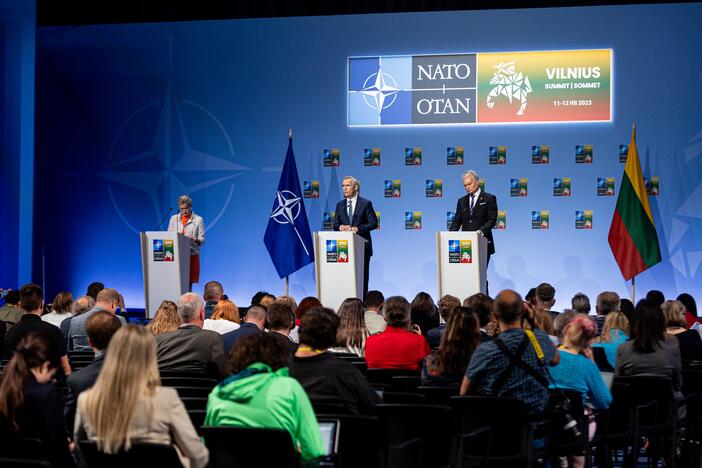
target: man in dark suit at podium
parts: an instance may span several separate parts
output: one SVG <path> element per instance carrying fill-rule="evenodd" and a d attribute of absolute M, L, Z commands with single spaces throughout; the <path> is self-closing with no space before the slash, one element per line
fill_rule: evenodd
<path fill-rule="evenodd" d="M 357 234 L 367 241 L 365 248 L 363 297 L 359 299 L 364 300 L 368 290 L 368 278 L 370 257 L 372 256 L 372 241 L 370 232 L 378 227 L 378 222 L 376 214 L 370 200 L 363 198 L 359 196 L 359 184 L 357 179 L 350 176 L 345 176 L 342 181 L 342 190 L 345 198 L 336 205 L 335 215 L 333 227 L 335 231 L 349 231 Z"/>
<path fill-rule="evenodd" d="M 488 241 L 487 252 L 487 260 L 486 264 L 489 263 L 490 257 L 495 251 L 491 229 L 496 225 L 498 211 L 496 197 L 493 195 L 483 191 L 479 187 L 479 178 L 476 172 L 472 170 L 468 170 L 463 175 L 463 184 L 468 194 L 460 198 L 457 203 L 456 214 L 455 218 L 450 227 L 449 231 L 477 231 L 483 234 Z"/>

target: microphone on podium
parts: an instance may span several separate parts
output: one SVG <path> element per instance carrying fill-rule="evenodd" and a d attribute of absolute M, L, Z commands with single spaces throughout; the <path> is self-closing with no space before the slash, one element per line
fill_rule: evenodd
<path fill-rule="evenodd" d="M 154 231 L 158 231 L 161 227 L 163 223 L 169 216 L 173 210 L 172 206 L 171 208 L 170 206 L 169 210 L 154 230 Z"/>

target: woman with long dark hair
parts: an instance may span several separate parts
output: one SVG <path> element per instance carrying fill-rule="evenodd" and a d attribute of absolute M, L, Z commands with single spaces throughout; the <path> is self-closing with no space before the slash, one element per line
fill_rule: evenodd
<path fill-rule="evenodd" d="M 411 319 L 413 324 L 418 326 L 425 337 L 428 331 L 438 326 L 440 322 L 439 317 L 438 310 L 431 296 L 425 292 L 419 292 L 411 302 Z"/>
<path fill-rule="evenodd" d="M 456 307 L 449 316 L 439 349 L 428 356 L 423 360 L 421 379 L 422 385 L 437 386 L 456 386 L 460 385 L 473 352 L 477 348 L 481 341 L 479 322 L 477 316 L 468 307 Z"/>
<path fill-rule="evenodd" d="M 369 335 L 365 322 L 365 309 L 362 301 L 356 298 L 347 298 L 341 305 L 339 309 L 338 314 L 340 320 L 335 347 L 330 349 L 331 352 L 352 353 L 364 358 L 365 352 L 365 345 L 366 339 Z"/>
<path fill-rule="evenodd" d="M 674 337 L 666 338 L 666 322 L 665 317 L 659 305 L 643 298 L 636 306 L 631 325 L 630 323 L 631 340 L 620 345 L 617 352 L 615 376 L 634 376 L 638 375 L 661 376 L 670 378 L 678 399 L 682 399 L 682 362 L 678 344 Z"/>
<path fill-rule="evenodd" d="M 21 340 L 12 358 L 5 367 L 0 386 L 0 435 L 3 439 L 3 443 L 12 443 L 7 439 L 8 435 L 38 438 L 44 443 L 48 460 L 54 467 L 74 467 L 75 463 L 70 453 L 68 440 L 63 421 L 63 402 L 60 394 L 52 379 L 60 365 L 59 350 L 55 340 L 47 334 L 38 332 L 30 334 Z"/>

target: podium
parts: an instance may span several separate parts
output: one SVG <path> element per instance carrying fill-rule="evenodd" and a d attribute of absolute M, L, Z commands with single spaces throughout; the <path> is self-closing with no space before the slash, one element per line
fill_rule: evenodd
<path fill-rule="evenodd" d="M 337 310 L 343 301 L 351 296 L 363 300 L 365 239 L 352 232 L 328 231 L 314 232 L 315 267 L 316 277 L 317 297 L 324 306 Z"/>
<path fill-rule="evenodd" d="M 476 231 L 442 231 L 437 233 L 437 261 L 439 278 L 439 297 L 449 294 L 458 297 L 461 301 L 478 292 L 486 293 L 487 243 L 487 239 L 481 234 Z"/>
<path fill-rule="evenodd" d="M 190 240 L 180 233 L 172 231 L 151 231 L 140 233 L 142 265 L 145 299 L 145 310 L 147 318 L 151 318 L 155 313 L 163 300 L 169 300 L 176 302 L 178 298 L 189 290 L 190 262 Z"/>

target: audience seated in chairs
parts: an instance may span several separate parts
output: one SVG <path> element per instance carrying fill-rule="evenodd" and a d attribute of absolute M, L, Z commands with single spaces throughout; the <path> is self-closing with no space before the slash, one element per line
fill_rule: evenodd
<path fill-rule="evenodd" d="M 575 310 L 571 309 L 566 309 L 556 317 L 553 322 L 554 328 L 554 332 L 559 343 L 563 343 L 563 333 L 568 324 L 579 314 Z"/>
<path fill-rule="evenodd" d="M 210 281 L 205 284 L 203 294 L 203 298 L 205 302 L 205 320 L 210 319 L 213 314 L 215 308 L 219 302 L 223 299 L 224 295 L 224 290 L 222 284 L 216 281 Z"/>
<path fill-rule="evenodd" d="M 98 451 L 108 454 L 116 454 L 123 451 L 128 451 L 132 443 L 142 442 L 174 445 L 179 449 L 184 466 L 196 468 L 207 466 L 208 460 L 208 451 L 202 444 L 175 389 L 160 386 L 153 336 L 140 325 L 127 325 L 116 332 L 109 344 L 103 367 L 94 386 L 79 396 L 75 425 L 75 441 L 88 440 L 96 442 Z"/>
<path fill-rule="evenodd" d="M 204 318 L 204 301 L 200 296 L 194 293 L 186 293 L 178 299 L 177 310 L 182 323 L 176 331 L 159 334 L 155 337 L 158 365 L 160 369 L 203 374 L 217 378 L 222 378 L 227 375 L 227 367 L 222 336 L 216 332 L 202 329 Z"/>
<path fill-rule="evenodd" d="M 219 301 L 212 311 L 211 317 L 204 320 L 203 326 L 203 330 L 211 330 L 221 334 L 236 330 L 240 327 L 240 319 L 239 310 L 235 303 L 227 299 L 224 299 Z"/>
<path fill-rule="evenodd" d="M 463 306 L 471 309 L 478 319 L 481 332 L 481 342 L 489 340 L 490 336 L 488 332 L 488 326 L 492 319 L 493 315 L 493 304 L 494 302 L 492 298 L 486 294 L 482 293 L 476 293 L 464 300 Z"/>
<path fill-rule="evenodd" d="M 630 328 L 629 322 L 625 315 L 620 311 L 614 311 L 607 314 L 601 334 L 596 339 L 592 347 L 601 347 L 605 352 L 607 360 L 613 369 L 616 367 L 617 348 L 623 343 L 629 340 Z"/>
<path fill-rule="evenodd" d="M 146 329 L 152 333 L 155 336 L 163 333 L 176 331 L 180 326 L 182 322 L 177 312 L 177 307 L 175 303 L 165 299 L 160 305 L 153 319 L 146 325 Z"/>
<path fill-rule="evenodd" d="M 670 377 L 677 401 L 682 399 L 682 363 L 678 344 L 675 338 L 665 334 L 665 317 L 657 302 L 646 299 L 643 299 L 637 303 L 631 328 L 631 340 L 620 345 L 617 351 L 615 376 L 635 376 L 640 375 Z"/>
<path fill-rule="evenodd" d="M 266 308 L 259 305 L 252 305 L 247 311 L 244 323 L 236 330 L 226 333 L 222 336 L 225 352 L 228 356 L 232 347 L 241 339 L 249 335 L 259 333 L 263 330 L 266 319 Z"/>
<path fill-rule="evenodd" d="M 471 357 L 473 353 L 480 343 L 481 339 L 478 318 L 469 308 L 459 306 L 453 309 L 449 316 L 439 349 L 428 356 L 423 361 L 421 377 L 421 385 L 428 386 L 459 386 L 462 380 Z"/>
<path fill-rule="evenodd" d="M 620 310 L 621 301 L 619 295 L 614 292 L 606 291 L 599 294 L 596 299 L 596 309 L 597 337 L 603 334 L 606 318 L 609 314 Z"/>
<path fill-rule="evenodd" d="M 448 319 L 453 310 L 461 305 L 460 301 L 457 297 L 450 295 L 445 295 L 440 299 L 438 304 L 439 314 L 443 322 L 436 327 L 431 329 L 426 332 L 426 338 L 429 345 L 432 349 L 438 348 L 445 330 Z"/>
<path fill-rule="evenodd" d="M 580 392 L 583 403 L 588 405 L 585 411 L 588 415 L 592 413 L 590 408 L 599 409 L 605 409 L 609 407 L 612 397 L 597 367 L 593 361 L 590 346 L 596 335 L 597 326 L 594 320 L 585 314 L 577 314 L 564 329 L 562 343 L 560 347 L 560 362 L 550 369 L 553 382 L 557 388 L 574 390 Z M 585 463 L 585 458 L 581 453 L 568 456 L 569 467 L 583 467 Z M 590 438 L 594 437 L 594 422 L 590 427 Z"/>
<path fill-rule="evenodd" d="M 19 308 L 20 294 L 18 290 L 10 290 L 5 297 L 5 303 L 0 309 L 0 321 L 5 322 L 8 327 L 8 330 L 19 321 L 24 313 L 22 309 Z"/>
<path fill-rule="evenodd" d="M 702 339 L 696 330 L 687 329 L 687 322 L 685 318 L 685 306 L 679 301 L 668 300 L 663 303 L 662 310 L 666 319 L 667 333 L 674 336 L 678 342 L 682 361 L 693 360 L 702 360 Z"/>
<path fill-rule="evenodd" d="M 365 354 L 365 344 L 369 333 L 365 323 L 365 312 L 363 302 L 356 298 L 347 298 L 342 303 L 338 311 L 338 315 L 340 322 L 338 328 L 335 346 L 329 349 L 329 352 L 354 354 L 362 358 Z"/>
<path fill-rule="evenodd" d="M 299 330 L 299 326 L 302 319 L 307 311 L 314 307 L 317 307 L 322 305 L 320 301 L 315 297 L 309 296 L 301 300 L 295 311 L 295 327 L 291 331 L 289 335 L 291 340 L 296 343 L 299 343 L 299 338 L 298 334 Z"/>
<path fill-rule="evenodd" d="M 528 412 L 532 415 L 542 414 L 546 408 L 548 400 L 548 390 L 531 374 L 535 373 L 546 379 L 545 371 L 539 363 L 536 352 L 522 326 L 526 307 L 518 293 L 506 289 L 498 295 L 494 304 L 494 314 L 499 323 L 501 333 L 494 340 L 482 343 L 474 352 L 463 380 L 460 391 L 460 395 L 475 394 L 488 396 L 509 397 L 524 401 Z M 547 334 L 542 330 L 534 328 L 533 332 L 544 354 L 544 361 L 550 365 L 558 364 L 560 356 Z M 532 370 L 526 371 L 522 366 L 526 366 Z M 519 364 L 511 366 L 512 361 Z"/>
<path fill-rule="evenodd" d="M 548 283 L 541 283 L 536 287 L 535 296 L 536 306 L 534 307 L 532 324 L 533 328 L 537 328 L 547 333 L 553 342 L 557 342 L 553 325 L 553 317 L 558 312 L 553 312 L 552 308 L 555 304 L 555 288 Z"/>
<path fill-rule="evenodd" d="M 418 328 L 413 326 L 410 319 L 410 305 L 404 297 L 394 296 L 386 300 L 384 304 L 384 311 L 387 322 L 387 326 L 383 332 L 369 337 L 366 342 L 366 353 L 365 357 L 369 368 L 391 368 L 398 369 L 419 370 L 424 357 L 430 353 L 431 349 Z"/>
<path fill-rule="evenodd" d="M 60 291 L 55 297 L 51 304 L 51 312 L 48 313 L 41 316 L 42 320 L 43 320 L 59 327 L 64 320 L 70 318 L 73 304 L 73 297 L 71 293 L 66 291 Z"/>
<path fill-rule="evenodd" d="M 381 332 L 386 328 L 386 322 L 382 310 L 385 299 L 383 294 L 379 291 L 375 290 L 370 290 L 366 295 L 364 302 L 365 310 L 364 319 L 370 336 Z"/>
<path fill-rule="evenodd" d="M 274 337 L 280 340 L 288 349 L 291 355 L 297 350 L 298 344 L 292 341 L 289 336 L 290 332 L 293 328 L 295 319 L 294 310 L 287 303 L 275 301 L 268 309 L 266 315 L 266 320 L 268 325 L 269 333 Z"/>
<path fill-rule="evenodd" d="M 66 346 L 68 350 L 68 342 L 70 331 L 70 326 L 73 318 L 91 310 L 92 310 L 95 305 L 95 301 L 91 296 L 85 295 L 74 301 L 72 305 L 71 316 L 62 321 L 59 328 L 66 342 Z"/>
<path fill-rule="evenodd" d="M 20 341 L 29 334 L 33 332 L 42 332 L 48 334 L 56 343 L 56 347 L 51 349 L 56 349 L 60 357 L 61 371 L 58 376 L 61 380 L 72 372 L 68 360 L 65 342 L 59 328 L 47 322 L 42 321 L 40 317 L 44 307 L 43 294 L 42 288 L 38 285 L 29 283 L 24 285 L 20 289 L 20 306 L 24 312 L 19 322 L 8 331 L 5 337 L 5 345 L 4 358 L 9 360 L 17 348 Z"/>
<path fill-rule="evenodd" d="M 74 420 L 76 409 L 76 403 L 77 399 L 82 392 L 92 387 L 96 381 L 105 361 L 105 352 L 112 337 L 120 328 L 122 324 L 115 315 L 105 311 L 99 311 L 89 317 L 86 323 L 86 330 L 90 345 L 95 354 L 93 362 L 87 366 L 72 373 L 67 380 L 67 384 L 70 390 L 67 397 L 65 405 L 66 406 L 65 413 L 68 427 L 72 430 L 74 426 Z"/>
<path fill-rule="evenodd" d="M 77 350 L 90 351 L 90 346 L 88 342 L 85 328 L 85 324 L 87 320 L 91 315 L 100 310 L 105 310 L 111 313 L 115 314 L 120 301 L 120 296 L 117 290 L 109 288 L 105 288 L 98 293 L 95 302 L 95 306 L 90 310 L 80 315 L 77 315 L 71 318 L 70 326 L 68 336 L 68 342 L 69 350 Z M 118 318 L 125 325 L 127 321 L 119 315 Z"/>
<path fill-rule="evenodd" d="M 691 295 L 687 293 L 682 293 L 675 299 L 681 302 L 685 308 L 685 318 L 688 328 L 695 326 L 699 329 L 701 323 L 701 319 L 697 315 L 697 308 L 695 299 Z"/>
<path fill-rule="evenodd" d="M 208 400 L 205 426 L 227 426 L 278 429 L 287 430 L 300 449 L 302 458 L 307 460 L 325 455 L 318 425 L 309 399 L 299 382 L 289 376 L 286 366 L 288 359 L 288 350 L 280 341 L 266 333 L 257 333 L 243 338 L 235 344 L 230 355 L 230 366 L 233 373 L 212 390 Z"/>
<path fill-rule="evenodd" d="M 422 334 L 425 336 L 428 331 L 438 326 L 440 322 L 438 310 L 431 296 L 425 292 L 419 292 L 415 297 L 411 303 L 411 320 L 413 324 L 418 326 Z"/>
<path fill-rule="evenodd" d="M 587 295 L 581 292 L 577 292 L 571 300 L 571 306 L 573 310 L 580 314 L 589 314 L 591 310 L 591 306 L 589 298 Z"/>
<path fill-rule="evenodd" d="M 60 364 L 59 356 L 60 352 L 55 337 L 40 331 L 34 331 L 21 338 L 13 357 L 5 367 L 0 386 L 0 430 L 1 446 L 12 443 L 11 436 L 40 438 L 44 445 L 44 452 L 52 466 L 59 468 L 76 466 L 69 450 L 69 443 L 64 426 L 63 413 L 63 403 L 58 389 L 52 380 Z M 36 454 L 22 454 L 28 458 Z M 0 448 L 0 458 L 5 450 Z"/>
<path fill-rule="evenodd" d="M 330 309 L 317 307 L 308 311 L 303 318 L 300 327 L 300 346 L 288 365 L 290 375 L 298 380 L 311 400 L 319 402 L 341 403 L 349 414 L 373 414 L 375 405 L 382 402 L 376 392 L 369 384 L 361 372 L 350 362 L 338 358 L 327 350 L 336 342 L 340 318 Z"/>

